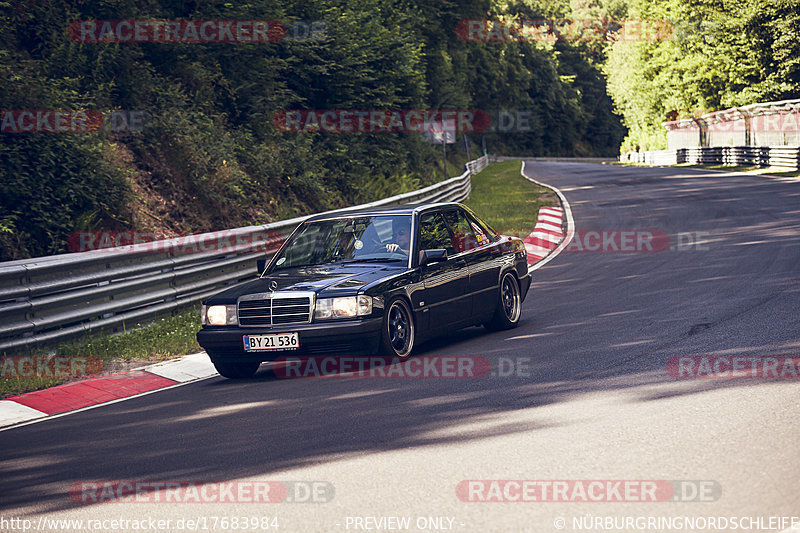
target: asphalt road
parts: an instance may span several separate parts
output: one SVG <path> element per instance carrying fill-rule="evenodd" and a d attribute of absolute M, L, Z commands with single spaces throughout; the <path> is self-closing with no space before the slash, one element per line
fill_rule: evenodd
<path fill-rule="evenodd" d="M 780 531 L 789 526 L 774 519 L 800 515 L 800 423 L 800 379 L 674 379 L 667 370 L 671 358 L 694 356 L 800 357 L 800 185 L 767 178 L 686 169 L 621 167 L 609 165 L 536 161 L 525 166 L 528 175 L 559 188 L 570 202 L 579 242 L 602 250 L 579 252 L 574 245 L 537 272 L 517 330 L 490 334 L 477 327 L 420 347 L 420 356 L 473 356 L 490 361 L 494 375 L 472 378 L 383 378 L 353 377 L 280 379 L 264 364 L 255 379 L 242 382 L 212 379 L 0 433 L 0 531 L 17 531 L 7 519 L 59 519 L 106 520 L 93 529 L 64 525 L 56 531 L 132 531 L 108 520 L 170 519 L 169 527 L 138 530 L 187 531 L 185 519 L 205 519 L 193 530 L 242 531 L 213 517 L 277 517 L 278 531 L 453 531 L 601 531 L 587 525 L 596 518 L 616 531 L 670 530 L 645 526 L 642 517 L 689 517 L 697 522 L 681 531 L 709 531 L 708 517 L 763 520 L 741 531 Z M 74 483 L 100 480 L 187 481 L 317 481 L 328 491 L 314 502 L 246 503 L 202 503 L 126 502 L 76 504 L 68 493 Z M 537 501 L 491 502 L 462 501 L 499 495 L 488 481 L 468 493 L 456 493 L 466 480 L 585 480 L 629 480 L 632 487 L 645 487 L 641 480 L 690 480 L 695 484 L 674 484 L 698 501 L 631 501 L 587 502 L 572 485 L 553 502 L 541 502 L 543 484 L 529 496 Z M 639 251 L 614 251 L 622 230 L 646 236 Z M 670 235 L 666 249 L 647 252 L 646 235 Z M 303 499 L 305 485 L 295 485 L 289 499 Z M 501 498 L 516 499 L 518 492 L 501 490 Z M 409 528 L 386 518 L 408 517 Z"/>

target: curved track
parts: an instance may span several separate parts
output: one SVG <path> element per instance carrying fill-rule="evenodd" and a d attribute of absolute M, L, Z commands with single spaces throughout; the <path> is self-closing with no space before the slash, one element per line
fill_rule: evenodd
<path fill-rule="evenodd" d="M 570 201 L 578 239 L 588 231 L 657 231 L 671 235 L 670 248 L 656 252 L 574 252 L 574 244 L 536 272 L 518 329 L 491 334 L 477 327 L 421 347 L 420 356 L 479 356 L 491 361 L 495 375 L 471 379 L 377 379 L 348 377 L 279 380 L 264 364 L 256 378 L 241 383 L 217 378 L 0 433 L 0 506 L 3 516 L 63 518 L 172 518 L 207 516 L 278 516 L 282 531 L 356 531 L 352 517 L 408 516 L 414 525 L 417 517 L 450 517 L 453 531 L 556 531 L 557 518 L 567 519 L 565 531 L 572 531 L 572 516 L 800 516 L 797 406 L 800 395 L 800 379 L 675 380 L 665 370 L 670 357 L 701 355 L 800 357 L 800 185 L 758 177 L 675 168 L 638 168 L 584 163 L 528 162 L 525 173 L 560 189 Z M 101 504 L 76 507 L 67 492 L 76 480 L 314 480 L 332 482 L 336 496 L 325 504 Z M 459 481 L 485 479 L 571 480 L 714 480 L 722 492 L 715 501 L 704 503 L 469 503 L 456 496 Z M 500 375 L 513 364 L 513 375 Z"/>

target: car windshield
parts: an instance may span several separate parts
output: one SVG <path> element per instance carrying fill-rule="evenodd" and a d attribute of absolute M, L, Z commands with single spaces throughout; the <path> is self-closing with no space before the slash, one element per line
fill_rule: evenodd
<path fill-rule="evenodd" d="M 275 262 L 272 270 L 332 263 L 380 262 L 392 262 L 403 263 L 407 261 L 410 248 L 411 215 L 377 215 L 375 216 L 360 216 L 314 221 L 305 223 L 287 244 Z"/>

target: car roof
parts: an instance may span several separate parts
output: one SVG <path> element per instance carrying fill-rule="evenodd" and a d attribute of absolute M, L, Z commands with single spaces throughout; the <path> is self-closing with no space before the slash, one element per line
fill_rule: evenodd
<path fill-rule="evenodd" d="M 404 204 L 384 206 L 360 206 L 353 208 L 348 208 L 322 213 L 309 217 L 307 221 L 325 220 L 338 218 L 358 216 L 393 215 L 411 215 L 415 213 L 440 207 L 457 206 L 464 207 L 456 202 L 442 202 L 438 203 L 414 204 Z"/>

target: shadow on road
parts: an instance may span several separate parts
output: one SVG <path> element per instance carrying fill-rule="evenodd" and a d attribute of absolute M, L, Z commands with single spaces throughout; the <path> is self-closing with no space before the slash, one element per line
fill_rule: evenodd
<path fill-rule="evenodd" d="M 797 303 L 800 299 L 800 189 L 793 185 L 679 169 L 603 168 L 607 180 L 588 172 L 561 176 L 555 163 L 528 165 L 541 181 L 567 188 L 578 230 L 658 229 L 672 235 L 702 231 L 703 245 L 653 253 L 565 252 L 537 273 L 518 329 L 495 334 L 475 327 L 421 346 L 416 356 L 480 356 L 489 361 L 495 374 L 479 378 L 374 378 L 343 376 L 320 378 L 281 379 L 265 364 L 253 380 L 234 381 L 217 378 L 1 433 L 0 510 L 39 505 L 39 513 L 74 507 L 67 493 L 72 483 L 85 480 L 225 480 L 261 475 L 266 479 L 288 469 L 371 453 L 468 441 L 539 430 L 561 422 L 535 413 L 602 391 L 626 391 L 631 401 L 654 402 L 720 388 L 771 386 L 781 380 L 731 379 L 673 379 L 666 370 L 671 358 L 683 356 L 798 356 L 800 349 Z M 520 410 L 536 410 L 523 421 L 505 415 Z"/>

